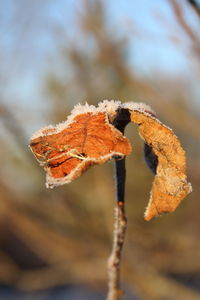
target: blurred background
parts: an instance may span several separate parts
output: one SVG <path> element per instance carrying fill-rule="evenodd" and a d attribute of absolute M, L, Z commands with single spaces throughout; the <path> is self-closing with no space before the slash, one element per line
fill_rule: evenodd
<path fill-rule="evenodd" d="M 1 140 L 0 155 L 1 159 L 0 176 L 0 299 L 62 299 L 75 300 L 104 299 L 107 291 L 107 280 L 106 263 L 111 249 L 113 228 L 114 188 L 113 162 L 92 168 L 81 177 L 70 184 L 51 190 L 45 189 L 45 175 L 27 146 L 32 133 L 44 126 L 64 121 L 76 103 L 96 104 L 104 99 L 143 102 L 150 105 L 165 124 L 172 127 L 187 152 L 188 177 L 193 186 L 193 192 L 182 202 L 177 211 L 148 222 L 143 221 L 143 214 L 148 201 L 153 177 L 143 160 L 143 144 L 134 125 L 128 125 L 126 135 L 132 140 L 133 152 L 127 159 L 126 207 L 128 220 L 128 227 L 122 262 L 122 285 L 126 293 L 125 299 L 151 300 L 200 299 L 200 158 L 200 1 L 178 0 L 131 1 L 115 0 L 62 0 L 55 1 L 0 0 L 0 134 Z"/>

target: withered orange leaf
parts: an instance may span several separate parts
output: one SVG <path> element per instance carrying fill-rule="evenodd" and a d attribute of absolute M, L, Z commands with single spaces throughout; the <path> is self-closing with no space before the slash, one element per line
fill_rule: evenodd
<path fill-rule="evenodd" d="M 119 101 L 109 100 L 105 100 L 96 107 L 88 104 L 75 106 L 71 114 L 65 122 L 54 127 L 49 126 L 38 131 L 31 139 L 30 148 L 39 162 L 47 172 L 47 178 L 46 183 L 47 187 L 52 187 L 68 183 L 77 178 L 92 165 L 97 164 L 102 164 L 117 155 L 122 157 L 131 153 L 131 146 L 127 138 L 110 123 L 118 124 L 114 121 L 123 122 L 125 121 L 119 113 L 120 109 L 126 110 L 130 112 L 125 123 L 131 121 L 139 125 L 139 132 L 148 147 L 148 151 L 152 151 L 153 157 L 156 162 L 155 168 L 156 174 L 154 180 L 149 203 L 145 212 L 145 219 L 149 220 L 155 216 L 168 212 L 173 212 L 185 196 L 191 192 L 191 185 L 187 182 L 186 169 L 186 161 L 185 152 L 182 148 L 178 139 L 174 134 L 172 130 L 164 125 L 155 117 L 155 113 L 148 105 L 141 103 L 130 102 L 123 104 Z"/>
<path fill-rule="evenodd" d="M 131 121 L 139 125 L 139 132 L 141 136 L 149 146 L 151 146 L 158 159 L 158 164 L 149 202 L 145 212 L 145 220 L 149 220 L 155 216 L 165 213 L 174 211 L 184 197 L 191 192 L 191 185 L 187 182 L 186 171 L 186 157 L 185 152 L 182 148 L 178 139 L 170 128 L 165 126 L 157 119 L 150 114 L 139 111 L 130 111 L 131 115 Z"/>
<path fill-rule="evenodd" d="M 47 173 L 47 179 L 46 183 L 47 187 L 52 187 L 68 183 L 77 178 L 92 165 L 97 164 L 101 164 L 109 160 L 115 155 L 123 156 L 128 155 L 131 151 L 131 146 L 127 138 L 123 136 L 121 132 L 117 130 L 114 126 L 109 123 L 107 113 L 96 110 L 92 111 L 91 106 L 86 106 L 82 108 L 83 113 L 80 113 L 80 108 L 78 114 L 74 114 L 64 123 L 62 123 L 56 127 L 47 127 L 41 130 L 32 137 L 30 144 L 30 148 L 39 162 L 44 168 Z"/>

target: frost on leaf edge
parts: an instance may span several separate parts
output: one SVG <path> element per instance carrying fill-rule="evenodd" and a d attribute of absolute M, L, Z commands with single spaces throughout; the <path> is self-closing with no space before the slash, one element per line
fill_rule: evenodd
<path fill-rule="evenodd" d="M 78 104 L 73 108 L 71 112 L 68 116 L 66 120 L 54 126 L 52 125 L 46 126 L 42 128 L 37 131 L 31 136 L 31 140 L 35 139 L 39 137 L 45 136 L 53 134 L 56 134 L 69 127 L 70 123 L 71 125 L 75 118 L 75 117 L 82 114 L 89 113 L 95 114 L 97 113 L 104 112 L 110 116 L 110 115 L 115 116 L 117 112 L 117 109 L 121 107 L 126 109 L 139 111 L 150 115 L 152 114 L 155 115 L 155 113 L 148 104 L 133 102 L 133 101 L 122 104 L 119 100 L 104 100 L 100 102 L 99 102 L 97 107 L 93 105 L 89 105 L 87 102 L 84 104 Z"/>

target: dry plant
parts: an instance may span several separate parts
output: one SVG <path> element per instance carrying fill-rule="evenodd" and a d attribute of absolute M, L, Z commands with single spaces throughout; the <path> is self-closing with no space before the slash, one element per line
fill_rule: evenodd
<path fill-rule="evenodd" d="M 127 223 L 125 211 L 125 179 L 126 175 L 125 166 L 125 157 L 131 153 L 131 146 L 128 139 L 123 135 L 126 125 L 130 122 L 137 124 L 139 129 L 139 133 L 144 142 L 144 153 L 147 164 L 155 175 L 149 203 L 146 209 L 144 216 L 145 220 L 149 220 L 156 216 L 166 213 L 174 211 L 185 196 L 186 197 L 191 191 L 191 185 L 187 182 L 186 169 L 186 161 L 185 152 L 182 148 L 178 139 L 170 128 L 162 124 L 157 118 L 154 111 L 146 104 L 130 102 L 122 104 L 118 101 L 109 101 L 105 100 L 96 107 L 88 104 L 75 106 L 71 114 L 65 122 L 59 124 L 55 127 L 51 126 L 45 127 L 34 134 L 31 139 L 30 147 L 40 165 L 44 167 L 47 175 L 46 180 L 46 187 L 51 188 L 68 183 L 79 177 L 92 165 L 104 163 L 114 157 L 115 162 L 116 182 L 116 197 L 113 244 L 111 254 L 108 261 L 108 293 L 107 300 L 115 300 L 120 298 L 122 294 L 120 286 L 120 267 L 122 250 L 124 243 Z"/>

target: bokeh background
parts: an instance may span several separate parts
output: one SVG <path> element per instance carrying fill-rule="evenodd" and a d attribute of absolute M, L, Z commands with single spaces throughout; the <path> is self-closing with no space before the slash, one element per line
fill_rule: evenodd
<path fill-rule="evenodd" d="M 113 228 L 114 188 L 113 162 L 92 168 L 80 178 L 68 185 L 50 190 L 45 189 L 45 175 L 28 148 L 29 139 L 32 133 L 46 125 L 63 121 L 77 102 L 95 104 L 104 99 L 144 102 L 150 105 L 164 123 L 173 128 L 187 153 L 188 177 L 193 186 L 193 191 L 174 213 L 147 222 L 143 221 L 143 213 L 148 201 L 153 177 L 143 161 L 143 145 L 133 125 L 127 127 L 126 134 L 132 140 L 133 152 L 127 159 L 126 207 L 128 219 L 128 227 L 122 262 L 122 285 L 126 292 L 124 299 L 167 300 L 200 300 L 200 157 L 200 1 L 178 0 L 131 1 L 115 0 L 57 0 L 32 1 L 22 0 L 0 0 L 0 135 L 1 139 L 0 156 L 1 160 L 0 175 L 0 299 L 105 299 L 107 287 L 106 263 L 111 249 Z"/>

